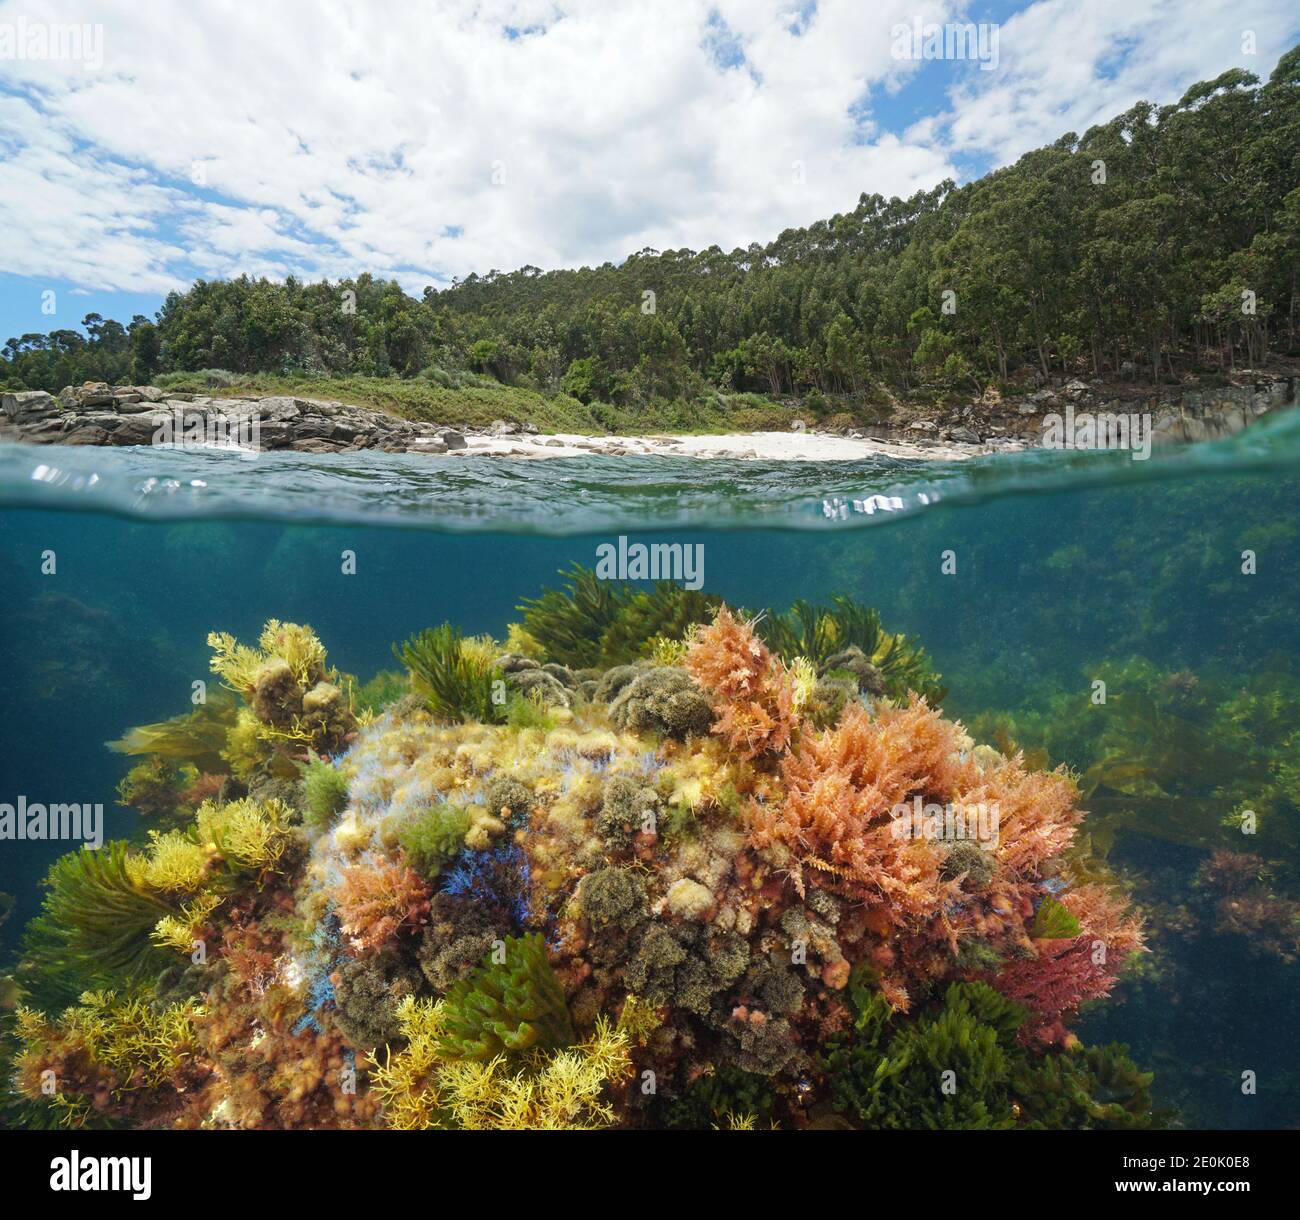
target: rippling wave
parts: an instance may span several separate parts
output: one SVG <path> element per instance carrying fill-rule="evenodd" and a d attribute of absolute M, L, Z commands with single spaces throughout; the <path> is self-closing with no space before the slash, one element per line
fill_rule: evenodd
<path fill-rule="evenodd" d="M 969 502 L 1004 496 L 1271 467 L 1293 468 L 1300 464 L 1300 410 L 1270 416 L 1234 438 L 1155 452 L 1149 461 L 1134 461 L 1127 452 L 1091 453 L 1035 450 L 950 462 L 875 457 L 862 461 L 812 462 L 601 456 L 536 460 L 480 457 L 445 459 L 417 455 L 264 453 L 252 459 L 229 450 L 0 445 L 0 506 L 106 512 L 146 519 L 239 518 L 409 526 L 454 532 L 489 531 L 567 535 L 614 527 L 801 528 L 844 528 L 877 524 L 948 502 Z"/>

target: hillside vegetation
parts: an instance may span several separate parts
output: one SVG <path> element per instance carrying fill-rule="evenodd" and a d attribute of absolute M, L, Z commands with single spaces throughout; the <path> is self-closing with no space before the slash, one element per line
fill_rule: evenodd
<path fill-rule="evenodd" d="M 1237 68 L 1193 87 L 1174 105 L 1141 104 L 1081 135 L 1071 133 L 960 189 L 949 181 L 906 200 L 863 194 L 854 210 L 740 250 L 641 250 L 621 263 L 577 270 L 488 272 L 416 298 L 369 274 L 341 282 L 202 281 L 169 296 L 158 316 L 124 325 L 90 314 L 84 328 L 10 338 L 0 360 L 0 385 L 53 390 L 88 379 L 201 385 L 222 382 L 380 406 L 419 418 L 468 423 L 525 417 L 547 426 L 591 430 L 788 426 L 793 409 L 813 422 L 843 412 L 864 421 L 882 404 L 971 400 L 987 390 L 1082 375 L 1138 378 L 1154 384 L 1223 373 L 1300 353 L 1300 47 L 1282 57 L 1267 82 Z"/>

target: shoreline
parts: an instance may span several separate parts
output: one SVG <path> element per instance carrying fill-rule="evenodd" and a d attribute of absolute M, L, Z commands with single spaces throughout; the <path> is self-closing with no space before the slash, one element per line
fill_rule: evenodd
<path fill-rule="evenodd" d="M 902 461 L 951 461 L 1041 447 L 1052 421 L 1074 417 L 1144 419 L 1146 444 L 1187 443 L 1237 433 L 1261 416 L 1295 402 L 1294 379 L 1277 378 L 1259 386 L 1226 392 L 1188 392 L 1151 412 L 1142 401 L 1108 401 L 1083 382 L 1071 382 L 1059 391 L 1043 389 L 1010 410 L 962 422 L 915 419 L 903 424 L 812 428 L 794 418 L 787 430 L 671 434 L 657 430 L 635 435 L 543 432 L 537 423 L 497 419 L 486 425 L 452 425 L 404 418 L 381 410 L 341 402 L 282 395 L 243 398 L 102 383 L 65 387 L 58 396 L 39 390 L 0 393 L 0 441 L 101 446 L 145 446 L 176 442 L 211 447 L 242 447 L 271 452 L 352 453 L 372 450 L 442 457 L 496 457 L 530 459 L 591 456 L 673 456 L 700 459 L 829 462 L 890 458 Z"/>
<path fill-rule="evenodd" d="M 776 432 L 771 431 L 689 435 L 593 436 L 578 434 L 544 434 L 466 435 L 466 448 L 438 452 L 437 456 L 526 458 L 535 460 L 598 455 L 619 457 L 624 456 L 682 457 L 700 460 L 827 461 L 855 461 L 881 456 L 904 460 L 964 460 L 993 452 L 1018 451 L 1030 447 L 1019 443 L 996 445 L 932 441 L 889 441 L 804 431 Z M 419 442 L 408 451 L 419 452 Z"/>

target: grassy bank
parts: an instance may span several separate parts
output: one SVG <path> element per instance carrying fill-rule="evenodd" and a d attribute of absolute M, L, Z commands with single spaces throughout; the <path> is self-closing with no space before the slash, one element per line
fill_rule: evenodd
<path fill-rule="evenodd" d="M 541 431 L 592 434 L 633 434 L 649 432 L 708 433 L 735 431 L 786 430 L 797 417 L 811 424 L 850 418 L 836 413 L 842 407 L 805 402 L 796 407 L 753 394 L 708 393 L 695 400 L 656 401 L 631 408 L 596 402 L 585 404 L 563 393 L 550 394 L 504 385 L 484 377 L 467 377 L 462 384 L 444 385 L 422 378 L 318 377 L 268 374 L 234 375 L 214 370 L 198 373 L 174 373 L 158 377 L 154 384 L 168 390 L 236 397 L 282 395 L 338 401 L 383 411 L 412 420 L 456 426 L 486 426 L 497 420 L 537 426 Z"/>

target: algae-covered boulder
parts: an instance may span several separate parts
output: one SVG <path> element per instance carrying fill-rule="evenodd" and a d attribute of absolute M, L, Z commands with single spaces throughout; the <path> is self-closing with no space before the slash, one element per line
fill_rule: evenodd
<path fill-rule="evenodd" d="M 616 776 L 607 782 L 602 795 L 602 804 L 596 820 L 598 833 L 611 846 L 626 846 L 635 834 L 656 829 L 663 802 L 654 788 L 624 776 Z"/>
<path fill-rule="evenodd" d="M 514 777 L 505 774 L 495 776 L 489 781 L 484 790 L 484 802 L 488 811 L 493 817 L 508 818 L 525 814 L 535 801 L 532 789 Z"/>
<path fill-rule="evenodd" d="M 584 878 L 579 893 L 579 899 L 583 915 L 595 929 L 613 925 L 629 930 L 644 920 L 647 909 L 647 898 L 644 882 L 632 870 L 615 867 L 609 867 L 593 872 Z"/>
<path fill-rule="evenodd" d="M 713 720 L 712 708 L 708 698 L 684 670 L 668 667 L 646 669 L 626 685 L 610 706 L 610 719 L 620 728 L 630 732 L 656 732 L 679 740 L 708 733 Z"/>
<path fill-rule="evenodd" d="M 402 998 L 420 990 L 420 974 L 393 951 L 364 958 L 346 958 L 333 974 L 336 1005 L 333 1017 L 347 1041 L 359 1049 L 370 1049 L 395 1038 L 400 1030 L 397 1011 Z"/>
<path fill-rule="evenodd" d="M 856 678 L 859 692 L 876 697 L 884 695 L 886 691 L 886 681 L 883 673 L 855 644 L 828 657 L 820 671 L 822 675 L 831 675 L 844 672 L 850 673 Z"/>
<path fill-rule="evenodd" d="M 632 682 L 645 671 L 645 667 L 631 664 L 616 666 L 606 671 L 598 681 L 594 697 L 598 701 L 607 703 L 611 702 Z"/>
<path fill-rule="evenodd" d="M 545 706 L 569 708 L 572 704 L 573 697 L 570 691 L 551 673 L 539 668 L 520 668 L 506 675 L 505 679 L 507 686 L 525 697 L 539 699 Z"/>

